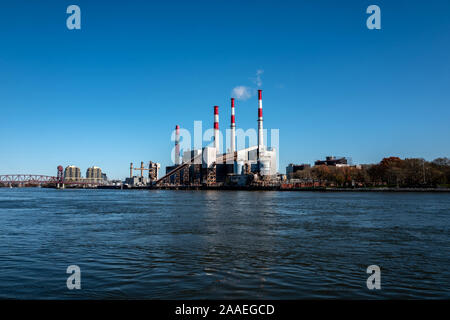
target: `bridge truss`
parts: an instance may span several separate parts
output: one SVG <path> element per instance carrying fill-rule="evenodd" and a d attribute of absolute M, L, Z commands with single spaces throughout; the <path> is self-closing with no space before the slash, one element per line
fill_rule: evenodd
<path fill-rule="evenodd" d="M 37 185 L 54 184 L 77 185 L 90 185 L 95 186 L 102 185 L 105 183 L 102 181 L 90 181 L 89 179 L 71 180 L 66 180 L 53 176 L 40 175 L 30 174 L 11 174 L 7 175 L 0 175 L 0 185 Z"/>

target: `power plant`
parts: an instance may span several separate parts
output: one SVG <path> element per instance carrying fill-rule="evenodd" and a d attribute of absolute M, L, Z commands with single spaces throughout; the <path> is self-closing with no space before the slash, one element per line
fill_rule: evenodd
<path fill-rule="evenodd" d="M 273 148 L 268 148 L 264 142 L 263 122 L 262 99 L 262 90 L 258 90 L 258 115 L 257 120 L 258 126 L 257 145 L 246 148 L 240 150 L 236 150 L 236 126 L 235 99 L 231 97 L 230 146 L 229 152 L 221 153 L 223 141 L 220 141 L 219 122 L 219 106 L 214 106 L 213 110 L 214 120 L 213 124 L 214 134 L 214 145 L 200 148 L 202 149 L 184 150 L 181 158 L 179 142 L 180 141 L 179 132 L 179 125 L 176 124 L 174 166 L 166 166 L 166 175 L 155 181 L 154 186 L 173 185 L 187 185 L 196 186 L 205 185 L 209 186 L 232 185 L 244 185 L 259 182 L 261 185 L 277 178 L 277 173 L 276 150 Z"/>
<path fill-rule="evenodd" d="M 268 147 L 264 134 L 262 90 L 258 90 L 257 125 L 257 133 L 251 130 L 241 135 L 241 128 L 236 133 L 236 99 L 230 98 L 230 130 L 227 130 L 228 139 L 222 139 L 219 122 L 219 106 L 213 106 L 213 116 L 212 127 L 208 133 L 212 140 L 207 146 L 201 146 L 196 149 L 190 150 L 190 139 L 186 146 L 180 143 L 180 125 L 176 124 L 174 133 L 173 164 L 166 167 L 165 175 L 160 178 L 161 164 L 150 161 L 146 164 L 142 160 L 139 167 L 135 167 L 131 161 L 129 168 L 129 176 L 124 180 L 109 180 L 100 167 L 92 166 L 86 170 L 86 178 L 81 178 L 81 171 L 79 167 L 72 165 L 65 167 L 57 166 L 57 176 L 50 176 L 30 174 L 18 174 L 0 175 L 0 186 L 38 186 L 63 188 L 144 189 L 225 189 L 266 190 L 323 190 L 324 188 L 344 185 L 360 186 L 365 182 L 355 182 L 355 174 L 362 169 L 362 165 L 353 165 L 351 158 L 345 157 L 328 156 L 323 160 L 316 160 L 313 167 L 308 164 L 289 164 L 286 168 L 286 175 L 278 174 L 277 169 L 277 150 L 273 147 L 274 143 L 272 136 L 271 141 L 272 147 Z M 245 142 L 246 138 L 250 138 L 249 144 L 256 144 L 242 147 L 240 143 Z M 225 143 L 229 138 L 229 149 L 223 153 Z M 182 142 L 186 142 L 184 136 Z"/>
<path fill-rule="evenodd" d="M 236 122 L 235 99 L 231 97 L 230 112 L 230 147 L 227 152 L 222 153 L 222 144 L 219 126 L 219 106 L 213 106 L 213 143 L 207 146 L 192 150 L 180 150 L 180 125 L 175 125 L 175 141 L 173 165 L 166 167 L 165 175 L 159 178 L 160 164 L 150 160 L 146 166 L 142 160 L 139 167 L 135 167 L 131 161 L 129 169 L 129 175 L 124 182 L 116 180 L 109 181 L 100 168 L 95 166 L 87 169 L 86 174 L 86 179 L 82 178 L 80 169 L 75 166 L 69 166 L 65 168 L 58 166 L 57 177 L 37 175 L 10 175 L 0 176 L 0 185 L 56 185 L 57 188 L 72 187 L 119 188 L 140 188 L 219 187 L 243 187 L 247 186 L 262 187 L 271 187 L 280 186 L 281 179 L 277 172 L 277 149 L 267 147 L 264 141 L 262 98 L 262 90 L 258 90 L 257 133 L 256 145 L 238 149 L 236 133 Z M 137 176 L 133 173 L 138 170 Z"/>

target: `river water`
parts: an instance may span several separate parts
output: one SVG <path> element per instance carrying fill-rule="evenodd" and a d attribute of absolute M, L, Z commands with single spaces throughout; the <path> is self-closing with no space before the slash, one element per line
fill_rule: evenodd
<path fill-rule="evenodd" d="M 295 192 L 99 190 L 61 190 L 30 188 L 2 189 L 0 193 L 0 298 L 43 299 L 255 299 L 354 298 L 358 299 L 425 298 L 450 298 L 450 194 L 422 193 Z M 369 290 L 365 282 L 369 276 L 366 272 L 368 265 L 378 265 L 381 270 L 381 290 Z M 66 269 L 69 265 L 78 265 L 81 271 L 81 290 L 68 290 Z"/>

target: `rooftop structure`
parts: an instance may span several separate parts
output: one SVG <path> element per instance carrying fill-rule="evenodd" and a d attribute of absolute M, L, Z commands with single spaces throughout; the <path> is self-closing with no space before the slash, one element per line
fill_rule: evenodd
<path fill-rule="evenodd" d="M 319 160 L 315 161 L 315 165 L 317 166 L 321 165 L 332 166 L 340 167 L 344 166 L 348 166 L 348 160 L 344 157 L 337 158 L 333 156 L 328 156 L 327 155 L 326 160 Z"/>

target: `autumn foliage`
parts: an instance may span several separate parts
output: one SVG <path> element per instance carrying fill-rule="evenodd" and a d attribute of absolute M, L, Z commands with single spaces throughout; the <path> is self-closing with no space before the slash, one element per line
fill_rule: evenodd
<path fill-rule="evenodd" d="M 304 181 L 318 181 L 321 185 L 341 187 L 370 187 L 379 186 L 402 187 L 427 187 L 450 186 L 450 159 L 446 158 L 439 158 L 429 162 L 419 158 L 401 159 L 397 157 L 387 157 L 377 164 L 346 167 L 338 167 L 321 165 L 299 171 L 294 174 L 294 178 Z"/>

